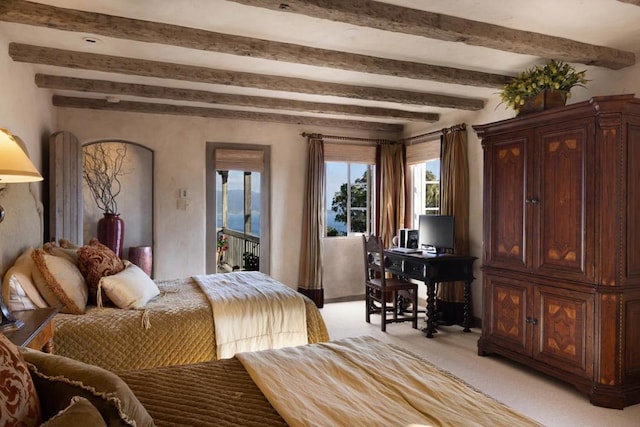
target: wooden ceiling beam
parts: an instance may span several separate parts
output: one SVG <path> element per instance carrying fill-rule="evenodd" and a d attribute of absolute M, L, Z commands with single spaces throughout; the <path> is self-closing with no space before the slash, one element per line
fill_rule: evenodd
<path fill-rule="evenodd" d="M 43 88 L 115 95 L 123 95 L 162 99 L 166 99 L 228 105 L 319 113 L 330 114 L 341 114 L 368 117 L 391 118 L 427 122 L 438 122 L 439 114 L 408 111 L 392 109 L 362 106 L 301 101 L 286 99 L 219 93 L 197 90 L 148 85 L 127 83 L 41 74 L 36 74 L 35 81 L 38 87 Z"/>
<path fill-rule="evenodd" d="M 631 4 L 636 6 L 640 6 L 640 0 L 617 0 L 624 3 L 626 3 Z"/>
<path fill-rule="evenodd" d="M 420 92 L 312 81 L 304 79 L 215 69 L 179 64 L 79 52 L 14 43 L 9 43 L 9 54 L 13 61 L 89 70 L 195 82 L 255 88 L 279 91 L 341 97 L 406 104 L 421 105 L 477 111 L 484 107 L 484 101 L 480 99 L 467 98 Z"/>
<path fill-rule="evenodd" d="M 53 105 L 59 107 L 115 111 L 192 116 L 211 118 L 283 123 L 309 126 L 330 127 L 343 127 L 355 129 L 393 133 L 399 135 L 403 129 L 403 125 L 355 120 L 349 120 L 270 113 L 244 111 L 177 105 L 124 101 L 113 103 L 102 99 L 71 97 L 55 95 L 52 97 Z"/>
<path fill-rule="evenodd" d="M 618 69 L 636 64 L 634 53 L 533 32 L 520 30 L 472 20 L 369 0 L 287 0 L 280 2 L 269 0 L 230 0 L 244 5 L 265 8 L 282 12 L 300 14 L 316 18 L 347 23 L 354 25 L 414 35 L 451 42 L 457 42 L 499 50 L 562 60 L 568 62 L 580 63 Z"/>
<path fill-rule="evenodd" d="M 361 72 L 367 73 L 436 81 L 444 83 L 497 88 L 501 88 L 510 81 L 511 77 L 502 75 L 369 56 L 233 35 L 161 23 L 126 18 L 90 12 L 62 8 L 19 0 L 1 0 L 0 5 L 0 20 L 22 24 L 46 27 L 66 31 L 81 32 L 137 41 L 155 43 L 229 54 Z"/>

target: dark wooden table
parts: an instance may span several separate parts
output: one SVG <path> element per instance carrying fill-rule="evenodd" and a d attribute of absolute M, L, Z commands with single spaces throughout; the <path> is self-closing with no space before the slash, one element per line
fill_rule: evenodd
<path fill-rule="evenodd" d="M 6 335 L 12 343 L 18 346 L 31 348 L 49 353 L 53 353 L 53 343 L 54 327 L 53 318 L 60 310 L 56 307 L 50 307 L 46 308 L 39 308 L 34 310 L 16 311 L 11 314 L 16 318 L 25 324 L 19 329 L 5 331 L 1 332 Z"/>
<path fill-rule="evenodd" d="M 477 257 L 445 254 L 434 254 L 426 252 L 414 253 L 403 253 L 385 250 L 386 263 L 385 267 L 388 272 L 400 276 L 418 280 L 424 282 L 427 288 L 426 331 L 426 338 L 432 338 L 434 333 L 437 332 L 435 325 L 435 283 L 445 283 L 459 281 L 464 281 L 464 318 L 463 322 L 464 332 L 470 332 L 471 320 L 471 284 L 474 279 L 473 272 L 473 264 Z"/>

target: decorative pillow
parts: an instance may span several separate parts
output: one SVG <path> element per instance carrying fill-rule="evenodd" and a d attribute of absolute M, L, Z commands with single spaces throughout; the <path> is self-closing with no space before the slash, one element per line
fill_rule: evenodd
<path fill-rule="evenodd" d="M 74 265 L 78 265 L 78 260 L 77 249 L 69 248 L 65 248 L 57 246 L 51 242 L 43 244 L 43 250 L 49 254 L 55 256 L 57 256 L 65 258 L 72 262 Z"/>
<path fill-rule="evenodd" d="M 47 254 L 44 250 L 37 249 L 32 252 L 32 257 L 41 276 L 41 278 L 37 273 L 33 275 L 34 279 L 44 298 L 50 305 L 54 306 L 56 301 L 63 305 L 60 312 L 74 314 L 84 314 L 86 306 L 88 294 L 86 282 L 79 269 L 68 259 Z"/>
<path fill-rule="evenodd" d="M 99 282 L 99 286 L 116 306 L 123 309 L 135 309 L 144 307 L 150 299 L 160 294 L 160 292 L 157 286 L 147 274 L 135 264 L 126 261 L 127 266 L 124 270 L 114 275 L 102 277 Z"/>
<path fill-rule="evenodd" d="M 42 417 L 47 420 L 63 409 L 67 407 L 74 396 L 80 396 L 86 398 L 99 411 L 107 425 L 112 426 L 122 425 L 153 426 L 153 420 L 126 383 L 115 374 L 104 369 L 65 357 L 26 349 L 22 349 L 22 353 L 31 373 L 38 393 L 41 397 Z"/>
<path fill-rule="evenodd" d="M 86 399 L 80 396 L 76 396 L 71 399 L 70 405 L 41 425 L 41 427 L 99 427 L 106 426 L 106 424 L 97 408 Z"/>
<path fill-rule="evenodd" d="M 16 311 L 33 310 L 38 308 L 26 294 L 18 279 L 15 275 L 7 275 L 4 280 L 7 281 L 7 291 L 4 292 L 2 297 L 10 312 Z"/>
<path fill-rule="evenodd" d="M 4 334 L 0 333 L 0 425 L 5 426 L 13 425 L 26 426 L 36 426 L 40 424 L 41 416 L 40 404 L 32 378 L 22 355 L 18 349 Z"/>
<path fill-rule="evenodd" d="M 86 245 L 78 249 L 78 264 L 89 288 L 90 300 L 95 303 L 97 300 L 97 292 L 100 280 L 103 277 L 119 273 L 125 268 L 124 264 L 120 258 L 110 249 L 106 246 L 100 243 L 95 238 L 90 241 L 89 245 Z M 108 298 L 104 292 L 102 294 L 102 301 L 107 302 Z"/>
<path fill-rule="evenodd" d="M 32 278 L 32 271 L 37 269 L 31 257 L 34 248 L 29 248 L 19 256 L 12 267 L 8 270 L 4 276 L 2 294 L 4 300 L 11 311 L 48 307 L 47 303 L 40 294 Z"/>

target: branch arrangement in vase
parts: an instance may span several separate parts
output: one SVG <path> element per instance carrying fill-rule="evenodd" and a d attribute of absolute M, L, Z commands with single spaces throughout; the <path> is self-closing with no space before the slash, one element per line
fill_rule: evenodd
<path fill-rule="evenodd" d="M 98 208 L 106 214 L 118 214 L 118 208 L 116 199 L 122 188 L 120 177 L 126 173 L 124 166 L 124 162 L 127 152 L 127 145 L 124 143 L 102 142 L 86 146 L 83 151 L 83 176 Z"/>

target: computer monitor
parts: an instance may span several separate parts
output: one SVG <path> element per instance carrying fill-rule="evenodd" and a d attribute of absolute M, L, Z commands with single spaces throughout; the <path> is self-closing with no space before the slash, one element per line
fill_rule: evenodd
<path fill-rule="evenodd" d="M 447 250 L 454 250 L 454 226 L 455 222 L 453 216 L 445 215 L 419 215 L 419 240 L 420 248 L 429 252 L 436 253 L 443 253 Z"/>

